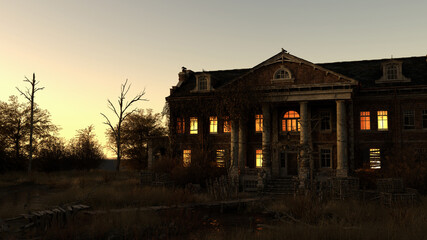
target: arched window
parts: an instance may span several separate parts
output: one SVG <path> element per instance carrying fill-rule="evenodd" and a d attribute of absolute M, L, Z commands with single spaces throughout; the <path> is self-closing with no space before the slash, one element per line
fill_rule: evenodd
<path fill-rule="evenodd" d="M 273 78 L 275 80 L 291 79 L 291 75 L 289 71 L 290 70 L 288 70 L 284 68 L 281 68 L 275 72 Z"/>
<path fill-rule="evenodd" d="M 300 131 L 300 124 L 299 120 L 300 118 L 299 114 L 295 111 L 289 111 L 285 113 L 282 119 L 282 131 L 287 132 L 296 132 Z"/>

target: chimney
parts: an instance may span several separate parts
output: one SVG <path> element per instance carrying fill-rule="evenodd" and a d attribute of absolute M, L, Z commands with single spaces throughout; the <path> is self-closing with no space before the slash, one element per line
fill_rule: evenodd
<path fill-rule="evenodd" d="M 184 81 L 185 81 L 189 78 L 188 77 L 190 70 L 188 70 L 184 67 L 182 67 L 182 71 L 178 73 L 179 79 L 179 81 L 176 87 L 180 87 Z"/>

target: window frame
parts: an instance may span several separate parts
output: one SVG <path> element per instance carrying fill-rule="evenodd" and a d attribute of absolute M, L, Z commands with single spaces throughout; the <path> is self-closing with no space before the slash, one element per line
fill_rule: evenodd
<path fill-rule="evenodd" d="M 293 83 L 294 81 L 293 75 L 292 75 L 291 71 L 287 68 L 283 66 L 282 66 L 276 70 L 273 74 L 271 82 L 280 82 Z"/>
<path fill-rule="evenodd" d="M 261 114 L 256 114 L 255 117 L 255 132 L 258 133 L 262 133 L 263 129 L 263 115 Z"/>
<path fill-rule="evenodd" d="M 216 116 L 210 116 L 209 119 L 209 133 L 212 134 L 217 134 L 218 132 L 218 117 Z"/>
<path fill-rule="evenodd" d="M 320 147 L 319 150 L 319 164 L 320 168 L 332 168 L 332 148 L 330 147 Z M 323 157 L 323 152 L 321 151 L 325 150 L 329 151 L 329 166 L 325 166 L 323 161 L 324 160 Z"/>
<path fill-rule="evenodd" d="M 255 168 L 259 169 L 262 168 L 263 157 L 263 153 L 262 149 L 256 149 L 255 152 Z"/>
<path fill-rule="evenodd" d="M 381 149 L 379 148 L 369 148 L 369 168 L 374 170 L 378 170 L 381 169 Z"/>
<path fill-rule="evenodd" d="M 301 131 L 300 116 L 298 112 L 293 110 L 289 110 L 282 115 L 282 124 L 281 126 L 282 132 L 297 133 Z M 288 126 L 290 122 L 290 132 Z M 289 116 L 290 114 L 294 114 L 291 116 Z M 297 116 L 299 117 L 295 117 L 295 113 Z M 285 116 L 288 114 L 288 116 L 288 117 Z"/>
<path fill-rule="evenodd" d="M 185 118 L 183 117 L 177 117 L 177 121 L 176 130 L 177 134 L 185 134 Z"/>
<path fill-rule="evenodd" d="M 326 111 L 321 111 L 319 112 L 320 118 L 320 130 L 326 132 L 330 132 L 332 129 L 332 116 L 331 111 L 328 111 L 324 110 Z M 326 116 L 327 114 L 327 123 L 329 127 L 330 128 L 324 128 L 324 123 L 326 122 L 324 116 Z"/>
<path fill-rule="evenodd" d="M 413 110 L 404 110 L 403 113 L 403 128 L 404 130 L 408 130 L 415 129 L 415 111 Z M 409 121 L 411 122 L 407 122 L 407 120 Z"/>
<path fill-rule="evenodd" d="M 386 110 L 379 110 L 381 111 L 377 111 L 377 127 L 378 131 L 387 131 L 389 130 L 388 125 L 388 111 Z"/>
<path fill-rule="evenodd" d="M 216 166 L 220 168 L 222 168 L 226 167 L 226 150 L 224 149 L 217 149 L 216 152 L 215 160 L 216 162 Z"/>
<path fill-rule="evenodd" d="M 191 164 L 191 153 L 192 155 L 191 149 L 184 149 L 182 154 L 183 158 L 183 167 L 189 167 Z"/>
<path fill-rule="evenodd" d="M 229 117 L 227 115 L 225 118 L 224 116 L 223 123 L 223 133 L 230 133 L 231 131 L 232 126 L 231 125 L 231 121 Z"/>
<path fill-rule="evenodd" d="M 360 111 L 359 117 L 360 127 L 359 129 L 362 131 L 370 131 L 371 129 L 371 122 L 370 111 Z"/>
<path fill-rule="evenodd" d="M 198 118 L 196 117 L 190 117 L 190 134 L 195 135 L 199 134 L 198 133 Z"/>

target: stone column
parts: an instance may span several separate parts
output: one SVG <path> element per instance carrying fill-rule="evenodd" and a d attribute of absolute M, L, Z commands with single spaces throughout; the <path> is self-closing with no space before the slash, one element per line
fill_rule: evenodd
<path fill-rule="evenodd" d="M 262 148 L 263 158 L 262 167 L 266 174 L 268 180 L 271 176 L 271 119 L 270 106 L 267 104 L 263 104 L 262 106 L 263 120 L 262 143 Z"/>
<path fill-rule="evenodd" d="M 348 166 L 347 145 L 347 135 L 346 116 L 346 112 L 345 101 L 343 100 L 338 100 L 336 101 L 337 109 L 337 173 L 337 177 L 347 177 L 348 173 Z"/>
<path fill-rule="evenodd" d="M 279 134 L 278 117 L 278 113 L 277 108 L 273 108 L 272 119 L 272 149 L 271 153 L 272 163 L 271 161 L 272 175 L 274 177 L 279 177 L 280 173 L 280 160 L 279 155 L 281 151 L 277 149 L 279 148 L 278 139 Z"/>
<path fill-rule="evenodd" d="M 310 131 L 309 127 L 308 110 L 308 104 L 305 100 L 304 102 L 300 102 L 300 123 L 301 127 L 300 136 L 300 149 L 298 163 L 298 175 L 300 183 L 300 188 L 303 188 L 305 186 L 305 182 L 308 178 L 310 169 L 309 168 L 309 147 L 310 149 L 309 143 L 309 139 Z"/>
<path fill-rule="evenodd" d="M 238 161 L 238 166 L 240 173 L 243 173 L 245 168 L 247 155 L 247 128 L 246 121 L 241 118 L 239 120 L 239 132 Z"/>

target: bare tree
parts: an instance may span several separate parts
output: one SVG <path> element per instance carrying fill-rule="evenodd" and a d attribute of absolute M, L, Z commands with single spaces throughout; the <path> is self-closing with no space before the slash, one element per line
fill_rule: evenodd
<path fill-rule="evenodd" d="M 35 73 L 33 73 L 33 79 L 31 80 L 26 77 L 25 78 L 24 82 L 28 82 L 31 86 L 31 90 L 27 87 L 25 92 L 21 91 L 18 87 L 17 90 L 22 94 L 20 95 L 24 95 L 26 99 L 30 101 L 31 106 L 30 111 L 30 136 L 29 151 L 29 155 L 28 172 L 31 172 L 32 167 L 33 149 L 33 139 L 34 119 L 34 101 L 35 93 L 40 90 L 44 90 L 44 87 L 39 88 L 35 87 L 39 84 L 39 82 L 35 80 Z"/>
<path fill-rule="evenodd" d="M 117 158 L 116 167 L 116 171 L 120 171 L 121 151 L 121 128 L 123 122 L 129 114 L 133 113 L 136 109 L 129 111 L 128 112 L 128 108 L 134 103 L 140 101 L 146 101 L 147 99 L 142 98 L 145 93 L 145 89 L 140 93 L 135 96 L 132 100 L 125 103 L 126 96 L 129 90 L 131 85 L 127 85 L 128 80 L 126 79 L 125 83 L 121 85 L 121 92 L 118 98 L 118 107 L 116 108 L 112 102 L 108 98 L 108 106 L 114 113 L 118 119 L 118 123 L 114 126 L 106 115 L 102 113 L 101 114 L 107 121 L 103 123 L 110 127 L 115 140 L 115 144 L 114 151 L 116 152 Z"/>

